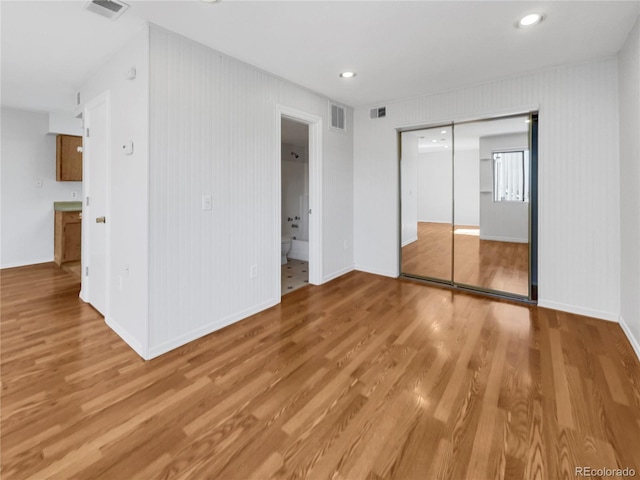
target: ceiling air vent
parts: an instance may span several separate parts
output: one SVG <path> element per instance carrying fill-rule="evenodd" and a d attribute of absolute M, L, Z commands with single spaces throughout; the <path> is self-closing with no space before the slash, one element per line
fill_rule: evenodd
<path fill-rule="evenodd" d="M 345 108 L 339 105 L 331 103 L 330 106 L 330 113 L 331 121 L 330 126 L 331 130 L 337 131 L 342 133 L 346 132 L 346 115 Z"/>
<path fill-rule="evenodd" d="M 129 5 L 118 0 L 92 0 L 86 3 L 85 8 L 90 11 L 113 20 L 117 18 L 129 8 Z"/>
<path fill-rule="evenodd" d="M 385 117 L 386 115 L 386 107 L 382 106 L 384 107 L 379 107 L 371 108 L 370 111 L 370 118 L 372 119 Z"/>

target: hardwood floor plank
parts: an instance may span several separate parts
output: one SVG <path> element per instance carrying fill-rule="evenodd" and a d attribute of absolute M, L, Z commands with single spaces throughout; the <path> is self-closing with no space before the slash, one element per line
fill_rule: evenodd
<path fill-rule="evenodd" d="M 1 477 L 6 480 L 79 478 L 84 480 L 159 479 L 373 479 L 542 479 L 573 478 L 575 466 L 640 469 L 640 365 L 618 324 L 541 308 L 526 307 L 355 271 L 320 287 L 310 286 L 287 295 L 279 305 L 145 363 L 105 323 L 101 315 L 78 299 L 79 282 L 70 272 L 45 264 L 0 271 Z M 499 265 L 506 283 L 513 275 Z"/>

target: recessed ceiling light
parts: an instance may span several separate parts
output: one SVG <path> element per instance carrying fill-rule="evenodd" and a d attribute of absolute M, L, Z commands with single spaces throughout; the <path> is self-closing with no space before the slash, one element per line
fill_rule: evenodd
<path fill-rule="evenodd" d="M 528 27 L 536 25 L 543 21 L 544 17 L 542 14 L 534 13 L 523 16 L 517 23 L 516 26 L 521 28 L 524 27 Z"/>
<path fill-rule="evenodd" d="M 449 148 L 449 146 L 447 145 L 445 145 L 444 148 Z"/>
<path fill-rule="evenodd" d="M 221 1 L 222 0 L 201 0 L 202 2 L 209 3 L 217 3 Z"/>
<path fill-rule="evenodd" d="M 439 133 L 444 134 L 448 133 L 447 132 L 447 130 L 443 130 Z"/>
<path fill-rule="evenodd" d="M 434 139 L 433 138 L 432 143 L 436 143 L 437 141 L 438 140 Z"/>
<path fill-rule="evenodd" d="M 530 123 L 530 119 L 526 119 L 525 122 L 525 123 L 529 124 L 527 123 Z"/>
<path fill-rule="evenodd" d="M 356 72 L 346 71 L 341 73 L 338 75 L 342 78 L 352 78 L 356 76 L 357 74 Z"/>

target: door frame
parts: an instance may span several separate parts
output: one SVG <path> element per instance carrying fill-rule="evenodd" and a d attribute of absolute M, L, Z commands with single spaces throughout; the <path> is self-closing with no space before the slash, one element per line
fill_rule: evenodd
<path fill-rule="evenodd" d="M 455 290 L 479 294 L 489 297 L 513 301 L 528 304 L 537 304 L 538 296 L 538 235 L 539 229 L 538 218 L 538 136 L 539 106 L 532 105 L 495 114 L 424 124 L 420 124 L 396 127 L 398 178 L 398 262 L 399 277 L 415 280 L 425 283 Z M 505 118 L 525 116 L 529 115 L 529 148 L 531 153 L 530 168 L 530 199 L 528 209 L 529 241 L 528 292 L 526 296 L 482 287 L 469 285 L 456 282 L 454 272 L 455 247 L 452 234 L 452 281 L 402 273 L 402 184 L 401 180 L 402 134 L 411 131 L 448 126 L 452 128 L 452 183 L 455 177 L 455 126 L 463 124 L 497 120 Z M 455 226 L 455 185 L 453 185 L 452 200 L 452 227 Z"/>
<path fill-rule="evenodd" d="M 276 165 L 276 189 L 277 205 L 276 222 L 278 226 L 276 243 L 277 251 L 273 254 L 280 266 L 281 250 L 281 225 L 282 219 L 281 208 L 282 200 L 281 119 L 285 118 L 308 125 L 309 149 L 309 284 L 318 285 L 323 284 L 322 247 L 322 232 L 323 228 L 322 215 L 322 145 L 323 121 L 322 117 L 283 105 L 276 105 L 276 146 L 275 151 Z M 281 289 L 281 269 L 278 267 L 278 277 L 277 288 Z"/>
<path fill-rule="evenodd" d="M 109 159 L 111 158 L 111 106 L 110 91 L 106 90 L 83 105 L 83 152 L 82 209 L 83 219 L 82 223 L 81 260 L 81 287 L 80 298 L 86 303 L 91 303 L 91 275 L 88 252 L 90 251 L 91 237 L 89 225 L 91 206 L 90 201 L 92 184 L 90 180 L 91 164 L 91 144 L 90 137 L 87 137 L 87 121 L 90 122 L 89 111 L 104 102 L 106 108 L 106 164 L 105 168 L 106 174 L 106 184 L 105 215 L 107 219 L 105 226 L 105 268 L 104 317 L 108 319 L 110 300 L 110 281 L 111 277 L 110 266 L 110 247 L 111 229 L 110 222 L 111 204 L 110 200 L 111 184 L 111 167 Z"/>

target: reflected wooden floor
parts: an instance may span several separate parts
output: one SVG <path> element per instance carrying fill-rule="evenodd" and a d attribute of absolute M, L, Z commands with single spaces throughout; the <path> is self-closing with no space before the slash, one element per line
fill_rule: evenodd
<path fill-rule="evenodd" d="M 320 287 L 310 286 L 283 297 L 282 304 L 146 363 L 140 359 L 107 327 L 99 314 L 78 299 L 78 278 L 50 264 L 2 271 L 1 368 L 2 378 L 1 447 L 2 479 L 260 479 L 318 478 L 367 479 L 548 479 L 575 478 L 575 466 L 640 468 L 640 365 L 618 324 L 548 310 L 510 304 L 355 271 Z"/>
<path fill-rule="evenodd" d="M 455 283 L 470 285 L 527 296 L 528 292 L 528 244 L 480 240 L 477 227 L 469 227 L 459 226 L 454 229 Z M 418 240 L 402 248 L 402 273 L 435 278 L 451 281 L 452 276 L 451 251 L 451 225 L 438 223 L 418 222 Z"/>

